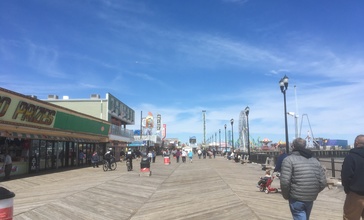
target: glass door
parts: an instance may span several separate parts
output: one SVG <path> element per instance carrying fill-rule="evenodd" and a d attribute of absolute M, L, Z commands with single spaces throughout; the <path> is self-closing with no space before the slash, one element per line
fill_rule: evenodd
<path fill-rule="evenodd" d="M 39 164 L 40 140 L 32 140 L 31 142 L 29 156 L 29 173 L 31 173 L 38 172 L 39 168 Z"/>
<path fill-rule="evenodd" d="M 42 170 L 43 170 L 49 167 L 48 162 L 48 156 L 49 158 L 47 151 L 46 141 L 44 140 L 40 140 L 39 157 L 39 169 Z"/>
<path fill-rule="evenodd" d="M 54 142 L 52 141 L 48 141 L 46 142 L 47 148 L 47 158 L 46 162 L 47 166 L 46 168 L 49 168 L 54 169 L 56 166 L 56 156 L 57 158 L 56 149 L 54 147 Z"/>
<path fill-rule="evenodd" d="M 70 143 L 70 147 L 69 151 L 71 166 L 77 166 L 78 162 L 77 164 L 78 147 L 77 143 L 73 142 L 68 142 Z"/>
<path fill-rule="evenodd" d="M 55 142 L 54 144 L 54 148 L 53 152 L 54 152 L 55 163 L 54 167 L 56 168 L 63 167 L 65 163 L 65 150 L 64 148 L 65 142 Z"/>
<path fill-rule="evenodd" d="M 91 166 L 91 159 L 93 152 L 93 148 L 92 144 L 84 144 L 85 147 L 86 145 L 86 157 L 87 165 L 90 166 Z"/>
<path fill-rule="evenodd" d="M 79 142 L 78 147 L 78 165 L 80 166 L 84 166 L 86 162 L 86 145 L 84 144 L 80 144 Z"/>

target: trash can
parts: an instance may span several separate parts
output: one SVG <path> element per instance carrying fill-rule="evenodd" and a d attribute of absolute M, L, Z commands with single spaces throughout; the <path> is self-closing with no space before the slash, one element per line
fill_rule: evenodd
<path fill-rule="evenodd" d="M 140 167 L 141 169 L 148 168 L 149 170 L 150 166 L 150 161 L 148 157 L 144 156 L 143 156 L 141 160 Z"/>
<path fill-rule="evenodd" d="M 143 156 L 141 160 L 140 167 L 140 176 L 142 175 L 151 176 L 150 165 L 150 161 L 148 157 L 144 156 Z"/>
<path fill-rule="evenodd" d="M 0 187 L 0 219 L 5 220 L 12 220 L 13 218 L 13 199 L 15 196 L 16 195 L 12 192 L 2 187 Z"/>
<path fill-rule="evenodd" d="M 170 159 L 169 155 L 165 155 L 164 158 L 164 163 L 165 165 L 169 165 L 170 163 Z"/>

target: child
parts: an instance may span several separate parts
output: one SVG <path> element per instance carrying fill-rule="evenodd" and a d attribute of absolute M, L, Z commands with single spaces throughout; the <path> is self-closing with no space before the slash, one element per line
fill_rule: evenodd
<path fill-rule="evenodd" d="M 266 170 L 265 176 L 260 178 L 260 180 L 257 185 L 257 187 L 260 187 L 261 184 L 266 184 L 271 177 L 271 175 L 270 170 Z"/>
<path fill-rule="evenodd" d="M 190 163 L 192 163 L 193 153 L 192 149 L 190 152 L 189 150 L 188 156 L 190 160 Z"/>

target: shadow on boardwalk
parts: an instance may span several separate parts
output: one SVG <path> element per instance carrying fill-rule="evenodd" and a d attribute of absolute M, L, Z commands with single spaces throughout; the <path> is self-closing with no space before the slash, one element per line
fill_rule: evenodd
<path fill-rule="evenodd" d="M 177 163 L 172 159 L 171 165 L 163 165 L 163 157 L 158 157 L 155 163 L 151 163 L 152 176 L 139 176 L 139 162 L 134 160 L 134 171 L 127 172 L 124 163 L 119 163 L 116 171 L 103 172 L 101 168 L 86 168 L 37 176 L 31 176 L 0 183 L 4 187 L 15 193 L 14 204 L 14 219 L 117 219 L 159 219 L 235 219 L 292 219 L 287 202 L 282 197 L 280 193 L 265 194 L 256 188 L 259 177 L 265 175 L 259 164 L 242 164 L 229 161 L 221 157 L 214 159 L 194 159 L 193 163 Z M 342 219 L 342 208 L 345 195 L 341 188 L 326 189 L 320 194 L 314 205 L 311 216 L 312 220 L 337 219 Z M 279 186 L 279 181 L 275 180 L 274 186 Z"/>

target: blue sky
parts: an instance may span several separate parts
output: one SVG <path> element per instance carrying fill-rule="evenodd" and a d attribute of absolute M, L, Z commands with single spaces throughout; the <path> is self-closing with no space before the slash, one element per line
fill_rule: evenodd
<path fill-rule="evenodd" d="M 309 128 L 306 117 L 301 123 L 301 115 L 308 114 L 314 138 L 347 139 L 351 145 L 356 135 L 364 132 L 364 100 L 364 1 L 314 0 L 299 1 L 285 0 L 268 1 L 258 0 L 89 0 L 58 1 L 42 0 L 14 0 L 0 2 L 0 86 L 23 94 L 36 95 L 40 99 L 46 99 L 48 94 L 78 98 L 87 98 L 96 93 L 104 97 L 108 91 L 136 111 L 136 124 L 128 129 L 138 129 L 141 110 L 145 116 L 149 112 L 162 115 L 162 123 L 167 124 L 167 138 L 180 138 L 182 142 L 187 142 L 189 137 L 196 136 L 198 142 L 203 141 L 203 129 L 202 110 L 206 110 L 206 137 L 211 137 L 221 129 L 223 138 L 224 123 L 231 129 L 229 122 L 234 117 L 234 139 L 238 138 L 239 114 L 246 106 L 250 107 L 249 121 L 251 138 L 268 138 L 276 142 L 285 139 L 284 128 L 283 96 L 278 85 L 279 80 L 286 74 L 290 79 L 287 93 L 287 111 L 298 112 L 298 128 L 304 138 Z M 294 117 L 288 116 L 289 139 L 293 140 L 295 131 Z"/>

